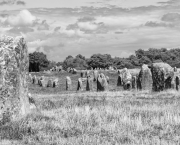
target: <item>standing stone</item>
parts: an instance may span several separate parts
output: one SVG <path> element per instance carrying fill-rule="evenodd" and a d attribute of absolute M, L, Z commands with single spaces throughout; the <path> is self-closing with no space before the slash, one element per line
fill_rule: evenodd
<path fill-rule="evenodd" d="M 175 66 L 174 68 L 174 72 L 177 72 L 177 68 Z"/>
<path fill-rule="evenodd" d="M 85 75 L 86 72 L 85 71 L 81 71 L 80 74 L 81 79 L 82 78 L 86 77 L 86 73 Z"/>
<path fill-rule="evenodd" d="M 87 70 L 86 69 L 85 76 L 85 77 L 89 77 L 87 76 L 91 73 Z"/>
<path fill-rule="evenodd" d="M 47 87 L 51 87 L 52 89 L 53 85 L 53 82 L 50 78 L 47 83 Z"/>
<path fill-rule="evenodd" d="M 98 75 L 97 84 L 97 91 L 108 91 L 109 89 L 107 80 L 104 74 L 102 73 Z"/>
<path fill-rule="evenodd" d="M 53 80 L 53 88 L 57 88 L 59 84 L 59 79 L 57 78 Z"/>
<path fill-rule="evenodd" d="M 33 84 L 37 84 L 38 82 L 36 74 L 35 76 L 34 74 L 32 82 Z"/>
<path fill-rule="evenodd" d="M 103 89 L 104 91 L 108 91 L 109 89 L 108 80 L 107 82 L 107 77 L 102 73 L 101 72 L 102 83 Z"/>
<path fill-rule="evenodd" d="M 21 117 L 29 113 L 30 111 L 30 106 L 28 96 L 28 88 L 29 60 L 27 46 L 25 40 L 24 42 L 24 38 L 20 37 L 15 39 L 11 37 L 3 36 L 5 37 L 0 38 L 0 72 L 1 76 L 0 77 L 0 81 L 2 84 L 2 88 L 0 91 L 0 118 L 2 119 L 0 124 L 5 122 L 2 121 L 8 116 L 8 121 Z"/>
<path fill-rule="evenodd" d="M 122 76 L 123 75 L 119 74 L 117 82 L 117 86 L 122 86 Z"/>
<path fill-rule="evenodd" d="M 89 74 L 87 77 L 86 87 L 86 91 L 93 91 L 93 80 L 91 76 Z"/>
<path fill-rule="evenodd" d="M 104 89 L 102 85 L 102 79 L 100 74 L 98 74 L 97 83 L 97 92 L 102 91 L 104 91 Z"/>
<path fill-rule="evenodd" d="M 31 74 L 30 73 L 28 79 L 30 84 L 31 82 L 32 84 L 32 78 L 33 78 Z"/>
<path fill-rule="evenodd" d="M 131 85 L 132 78 L 132 75 L 131 74 L 127 68 L 124 68 L 121 73 L 122 74 L 122 78 L 123 86 L 124 90 L 130 90 L 131 88 L 132 83 Z"/>
<path fill-rule="evenodd" d="M 72 89 L 72 82 L 70 77 L 68 75 L 66 78 L 66 90 L 69 91 Z"/>
<path fill-rule="evenodd" d="M 45 87 L 49 86 L 48 85 L 49 78 L 45 77 L 44 77 L 40 79 L 40 83 L 41 85 L 39 86 Z"/>
<path fill-rule="evenodd" d="M 138 77 L 134 76 L 132 78 L 132 89 L 137 89 L 137 78 Z"/>
<path fill-rule="evenodd" d="M 109 84 L 110 80 L 108 76 L 106 76 L 107 83 Z"/>
<path fill-rule="evenodd" d="M 72 70 L 72 74 L 77 74 L 77 71 L 74 67 Z"/>
<path fill-rule="evenodd" d="M 93 71 L 94 81 L 97 81 L 98 75 L 99 74 L 97 70 L 95 70 Z"/>
<path fill-rule="evenodd" d="M 156 91 L 162 91 L 166 88 L 167 89 L 171 88 L 171 83 L 174 76 L 174 71 L 173 69 L 169 64 L 165 63 L 153 63 L 151 67 L 152 76 L 153 80 L 153 90 Z"/>
<path fill-rule="evenodd" d="M 176 76 L 175 83 L 176 81 L 176 90 L 178 91 L 179 90 L 180 80 L 179 76 Z"/>
<path fill-rule="evenodd" d="M 139 73 L 139 80 L 141 84 L 141 89 L 144 90 L 150 90 L 151 91 L 152 90 L 152 86 L 153 82 L 152 79 L 152 75 L 151 71 L 146 64 L 143 64 Z"/>
<path fill-rule="evenodd" d="M 83 83 L 81 78 L 78 79 L 77 91 L 83 91 Z"/>

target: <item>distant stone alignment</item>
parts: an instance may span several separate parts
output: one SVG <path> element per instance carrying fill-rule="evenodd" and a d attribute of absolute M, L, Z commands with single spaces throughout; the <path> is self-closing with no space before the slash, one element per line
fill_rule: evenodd
<path fill-rule="evenodd" d="M 22 37 L 20 37 L 14 38 L 6 36 L 2 36 L 4 37 L 0 37 L 0 82 L 1 86 L 0 91 L 0 124 L 5 123 L 3 120 L 10 121 L 16 119 L 25 115 L 29 113 L 30 111 L 30 107 L 28 95 L 28 80 L 29 74 L 28 76 L 29 70 L 28 72 L 29 66 L 29 60 L 27 47 L 26 43 Z"/>

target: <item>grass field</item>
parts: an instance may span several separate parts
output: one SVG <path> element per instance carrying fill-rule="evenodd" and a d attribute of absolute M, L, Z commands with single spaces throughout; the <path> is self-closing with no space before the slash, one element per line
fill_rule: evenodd
<path fill-rule="evenodd" d="M 10 123 L 0 128 L 0 135 L 2 140 L 0 144 L 5 145 L 15 144 L 16 145 L 96 145 L 171 145 L 180 145 L 180 92 L 172 90 L 156 93 L 145 91 L 124 91 L 120 88 L 116 88 L 117 74 L 108 72 L 107 74 L 110 78 L 110 91 L 98 93 L 96 92 L 78 92 L 72 91 L 66 92 L 65 90 L 64 83 L 66 74 L 53 74 L 60 78 L 62 86 L 56 89 L 50 88 L 45 89 L 30 84 L 30 91 L 35 99 L 38 110 L 24 118 L 15 122 Z M 76 91 L 76 84 L 79 74 L 75 75 L 70 75 L 73 81 L 73 87 Z"/>

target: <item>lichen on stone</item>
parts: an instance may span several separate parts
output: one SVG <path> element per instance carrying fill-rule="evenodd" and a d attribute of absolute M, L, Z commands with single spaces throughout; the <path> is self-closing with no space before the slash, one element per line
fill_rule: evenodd
<path fill-rule="evenodd" d="M 28 84 L 27 86 L 28 78 L 29 60 L 27 47 L 26 42 L 25 42 L 23 37 L 17 37 L 15 38 L 7 36 L 2 36 L 0 39 L 0 82 L 2 87 L 0 89 L 0 102 L 3 102 L 1 106 L 0 111 L 1 112 L 0 116 L 2 116 L 2 114 L 8 110 L 11 115 L 11 119 L 16 118 L 19 116 L 25 115 L 29 110 L 29 105 L 28 98 L 27 93 L 28 95 Z"/>

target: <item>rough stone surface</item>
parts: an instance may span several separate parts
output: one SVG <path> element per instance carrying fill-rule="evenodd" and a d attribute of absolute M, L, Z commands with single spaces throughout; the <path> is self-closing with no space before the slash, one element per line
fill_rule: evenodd
<path fill-rule="evenodd" d="M 176 90 L 179 91 L 180 79 L 179 75 L 178 77 L 177 75 L 175 79 L 176 86 Z"/>
<path fill-rule="evenodd" d="M 102 85 L 104 89 L 104 91 L 108 91 L 109 89 L 108 80 L 107 82 L 107 77 L 102 73 L 101 72 L 102 81 Z"/>
<path fill-rule="evenodd" d="M 51 87 L 52 88 L 53 87 L 53 83 L 52 79 L 49 79 L 47 83 L 47 87 Z"/>
<path fill-rule="evenodd" d="M 106 77 L 107 82 L 109 85 L 110 79 L 107 75 Z"/>
<path fill-rule="evenodd" d="M 163 91 L 166 87 L 166 89 L 170 89 L 172 87 L 171 84 L 172 80 L 174 76 L 174 71 L 173 69 L 169 64 L 165 63 L 153 63 L 151 67 L 152 76 L 153 80 L 153 91 Z"/>
<path fill-rule="evenodd" d="M 83 85 L 82 78 L 79 78 L 78 80 L 77 91 L 83 91 Z"/>
<path fill-rule="evenodd" d="M 53 81 L 53 88 L 58 88 L 59 84 L 59 79 L 57 78 L 56 77 Z"/>
<path fill-rule="evenodd" d="M 131 89 L 132 85 L 131 83 L 132 81 L 132 76 L 128 69 L 126 68 L 124 68 L 121 73 L 122 74 L 122 78 L 123 86 L 124 90 L 127 90 Z"/>
<path fill-rule="evenodd" d="M 104 74 L 102 73 L 98 75 L 97 84 L 97 91 L 108 91 L 109 89 L 108 83 L 106 78 Z"/>
<path fill-rule="evenodd" d="M 152 75 L 151 71 L 146 64 L 143 64 L 139 73 L 139 76 L 138 77 L 141 84 L 139 85 L 141 85 L 140 89 L 144 90 L 148 90 L 151 91 L 152 90 L 152 86 L 153 82 L 152 79 Z"/>
<path fill-rule="evenodd" d="M 122 75 L 120 74 L 118 75 L 117 86 L 122 86 Z"/>
<path fill-rule="evenodd" d="M 68 91 L 72 89 L 72 82 L 70 77 L 68 75 L 66 78 L 66 90 Z"/>
<path fill-rule="evenodd" d="M 94 70 L 93 73 L 94 81 L 97 81 L 98 77 L 99 74 L 97 70 Z"/>
<path fill-rule="evenodd" d="M 132 89 L 137 89 L 137 77 L 136 76 L 132 76 Z"/>
<path fill-rule="evenodd" d="M 0 38 L 0 82 L 2 86 L 1 90 L 0 91 L 0 117 L 2 121 L 5 117 L 9 116 L 9 121 L 16 119 L 25 115 L 29 113 L 30 111 L 30 106 L 28 96 L 28 89 L 29 61 L 28 52 L 26 43 L 22 37 L 14 38 L 5 36 Z"/>
<path fill-rule="evenodd" d="M 93 79 L 89 74 L 87 77 L 86 87 L 86 91 L 93 91 Z"/>

